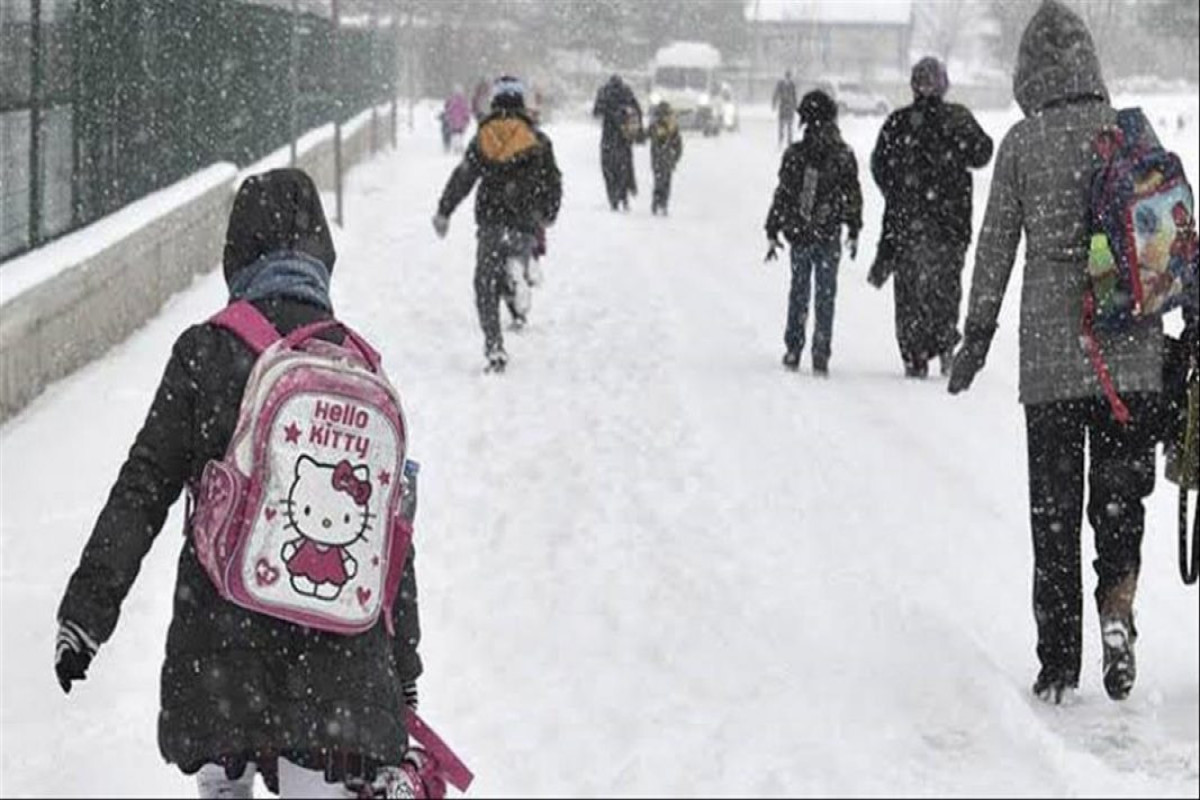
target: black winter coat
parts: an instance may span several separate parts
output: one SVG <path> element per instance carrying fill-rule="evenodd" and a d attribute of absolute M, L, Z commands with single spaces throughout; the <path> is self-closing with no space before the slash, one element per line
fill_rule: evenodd
<path fill-rule="evenodd" d="M 984 167 L 992 157 L 993 143 L 966 107 L 929 97 L 891 113 L 880 132 L 871 159 L 872 176 L 885 197 L 885 210 L 878 258 L 887 262 L 880 267 L 887 275 L 894 271 L 893 259 L 900 256 L 922 236 L 933 235 L 963 247 L 970 243 L 972 218 L 972 180 L 969 170 Z"/>
<path fill-rule="evenodd" d="M 632 89 L 622 81 L 610 80 L 598 91 L 591 114 L 602 121 L 602 147 L 606 152 L 611 148 L 629 148 L 632 143 L 625 129 L 627 115 L 631 112 L 640 121 L 642 117 L 642 109 Z"/>
<path fill-rule="evenodd" d="M 862 226 L 862 198 L 854 153 L 842 139 L 836 125 L 827 123 L 808 123 L 802 140 L 790 146 L 785 153 L 779 173 L 779 181 L 765 226 L 768 238 L 775 239 L 781 232 L 794 247 L 839 241 L 841 225 L 846 225 L 850 238 L 856 238 Z"/>
<path fill-rule="evenodd" d="M 448 180 L 439 203 L 439 214 L 449 217 L 478 181 L 474 218 L 479 226 L 502 226 L 533 234 L 555 221 L 560 207 L 562 190 L 561 176 L 549 138 L 521 111 L 495 111 L 482 121 L 462 160 Z"/>
<path fill-rule="evenodd" d="M 677 123 L 673 115 L 664 117 L 660 116 L 654 119 L 647 132 L 651 147 L 651 157 L 652 169 L 656 175 L 670 174 L 674 169 L 682 156 L 683 146 L 683 140 Z"/>
<path fill-rule="evenodd" d="M 421 674 L 415 575 L 411 556 L 405 568 L 394 615 L 397 637 L 391 638 L 381 624 L 360 636 L 343 636 L 308 629 L 245 610 L 219 597 L 186 534 L 182 537 L 171 622 L 161 676 L 160 750 L 164 758 L 190 774 L 208 761 L 235 766 L 246 759 L 269 763 L 270 754 L 288 753 L 290 758 L 316 766 L 355 761 L 399 763 L 407 740 L 403 716 L 402 683 Z M 112 635 L 124 600 L 173 503 L 187 485 L 197 485 L 205 462 L 223 457 L 231 438 L 255 355 L 235 334 L 204 322 L 186 330 L 175 344 L 151 408 L 110 493 L 59 607 L 59 618 L 74 621 L 102 643 Z M 282 170 L 247 180 L 235 200 L 225 252 L 225 273 L 231 276 L 264 253 L 280 247 L 304 250 L 331 265 L 334 255 L 315 186 L 298 170 Z M 319 307 L 279 296 L 254 302 L 282 334 L 330 315 Z"/>
<path fill-rule="evenodd" d="M 420 675 L 415 579 L 411 557 L 405 571 L 395 617 L 398 636 L 392 640 L 380 624 L 364 635 L 349 637 L 312 630 L 244 610 L 220 598 L 197 558 L 190 536 L 183 539 L 179 560 L 174 607 L 161 677 L 160 750 L 164 758 L 190 773 L 208 761 L 281 750 L 353 752 L 387 763 L 397 763 L 406 741 L 401 683 Z M 121 605 L 170 508 L 187 484 L 197 485 L 204 463 L 223 456 L 236 424 L 242 394 L 256 356 L 234 334 L 206 323 L 188 328 L 176 342 L 151 409 L 110 494 L 62 602 L 58 617 L 79 623 L 102 643 L 113 633 Z M 291 300 L 255 303 L 283 334 L 329 315 L 317 308 Z"/>

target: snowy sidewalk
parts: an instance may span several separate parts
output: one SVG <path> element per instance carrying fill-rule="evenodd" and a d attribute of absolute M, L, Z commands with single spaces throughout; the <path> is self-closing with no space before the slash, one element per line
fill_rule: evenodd
<path fill-rule="evenodd" d="M 988 368 L 965 397 L 949 398 L 942 381 L 904 382 L 893 340 L 891 295 L 866 285 L 882 208 L 864 167 L 880 120 L 849 119 L 844 132 L 858 154 L 868 209 L 859 259 L 842 263 L 830 380 L 779 368 L 788 275 L 783 261 L 764 267 L 762 223 L 779 165 L 770 122 L 749 121 L 736 136 L 687 138 L 669 219 L 650 217 L 648 154 L 636 151 L 641 191 L 630 215 L 608 212 L 599 178 L 597 130 L 569 121 L 550 128 L 564 176 L 565 198 L 527 331 L 507 334 L 510 373 L 485 377 L 473 299 L 473 197 L 456 212 L 447 241 L 435 239 L 429 221 L 452 162 L 423 117 L 419 137 L 351 174 L 333 284 L 335 307 L 379 346 L 408 406 L 413 456 L 423 465 L 417 544 L 424 641 L 423 711 L 477 771 L 473 796 L 1016 795 L 1194 796 L 1200 774 L 1197 603 L 1174 574 L 1174 501 L 1165 483 L 1151 500 L 1139 612 L 1139 683 L 1129 702 L 1113 705 L 1101 690 L 1095 616 L 1087 608 L 1083 688 L 1078 706 L 1051 710 L 1029 700 L 1035 670 L 1022 412 L 1016 401 L 1015 285 Z M 192 786 L 156 755 L 157 680 L 180 540 L 178 508 L 145 564 L 116 634 L 99 654 L 88 681 L 64 699 L 50 669 L 55 605 L 146 408 L 175 335 L 222 304 L 223 286 L 217 273 L 175 299 L 159 318 L 107 358 L 60 383 L 0 430 L 3 464 L 0 530 L 3 585 L 2 787 L 3 794 L 139 795 L 192 794 Z M 996 114 L 982 120 L 998 141 L 1012 117 Z M 987 176 L 976 181 L 977 208 L 985 204 Z"/>

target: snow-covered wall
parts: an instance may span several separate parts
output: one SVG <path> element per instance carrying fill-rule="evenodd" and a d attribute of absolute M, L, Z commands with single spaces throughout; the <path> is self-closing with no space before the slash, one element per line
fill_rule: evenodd
<path fill-rule="evenodd" d="M 220 263 L 228 215 L 239 180 L 248 174 L 288 164 L 290 148 L 284 147 L 243 171 L 231 163 L 215 164 L 177 183 L 149 195 L 88 226 L 5 264 L 0 271 L 0 422 L 22 408 L 52 381 L 63 377 L 101 355 L 152 318 L 171 295 L 188 286 L 196 275 L 210 271 Z M 310 173 L 322 192 L 334 189 L 334 126 L 330 124 L 306 133 L 298 142 L 297 165 Z M 373 150 L 388 140 L 386 111 L 377 110 L 374 127 L 369 109 L 344 125 L 342 151 L 343 171 L 368 158 Z"/>

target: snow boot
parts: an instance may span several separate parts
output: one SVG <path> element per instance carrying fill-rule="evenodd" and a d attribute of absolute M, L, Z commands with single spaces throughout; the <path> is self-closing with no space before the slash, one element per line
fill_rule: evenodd
<path fill-rule="evenodd" d="M 1137 635 L 1133 620 L 1133 607 L 1137 584 L 1137 572 L 1130 572 L 1099 598 L 1098 608 L 1103 648 L 1103 678 L 1106 691 L 1112 700 L 1124 700 L 1133 688 L 1136 677 L 1136 665 L 1134 653 L 1134 645 Z"/>
<path fill-rule="evenodd" d="M 800 361 L 800 352 L 798 351 L 788 350 L 783 357 L 782 363 L 785 368 L 792 371 L 798 370 Z"/>
<path fill-rule="evenodd" d="M 507 361 L 507 357 L 506 352 L 502 349 L 497 349 L 487 353 L 487 364 L 484 369 L 484 373 L 490 373 L 501 374 L 505 372 Z"/>
<path fill-rule="evenodd" d="M 911 379 L 924 380 L 928 375 L 928 362 L 905 362 L 905 377 Z"/>
<path fill-rule="evenodd" d="M 1070 704 L 1074 697 L 1077 687 L 1077 680 L 1071 680 L 1061 675 L 1043 668 L 1039 674 L 1032 688 L 1032 693 L 1040 700 L 1049 705 L 1055 705 Z"/>
<path fill-rule="evenodd" d="M 812 366 L 813 368 L 813 374 L 818 377 L 828 377 L 829 373 L 828 358 L 818 358 L 814 357 Z"/>
<path fill-rule="evenodd" d="M 952 367 L 954 359 L 954 352 L 952 348 L 940 354 L 939 358 L 940 364 L 940 373 L 942 377 L 949 377 Z"/>
<path fill-rule="evenodd" d="M 1112 700 L 1124 700 L 1130 693 L 1136 679 L 1136 664 L 1134 650 L 1136 635 L 1131 619 L 1109 618 L 1101 620 L 1103 648 L 1103 679 L 1106 692 Z"/>

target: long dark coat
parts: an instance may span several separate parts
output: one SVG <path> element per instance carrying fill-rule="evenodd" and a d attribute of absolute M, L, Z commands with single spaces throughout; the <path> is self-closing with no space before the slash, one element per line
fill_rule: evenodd
<path fill-rule="evenodd" d="M 992 156 L 993 142 L 965 107 L 933 97 L 924 97 L 891 114 L 880 131 L 871 159 L 872 176 L 886 199 L 881 239 L 872 273 L 881 279 L 895 271 L 897 261 L 928 236 L 936 237 L 939 242 L 965 248 L 971 240 L 972 208 L 972 180 L 969 170 L 984 167 Z"/>
<path fill-rule="evenodd" d="M 642 117 L 642 110 L 632 89 L 622 81 L 614 77 L 599 90 L 593 109 L 593 116 L 602 120 L 601 153 L 601 164 L 609 200 L 614 205 L 637 191 L 632 149 L 633 141 L 625 129 L 627 114 L 633 113 L 639 121 Z"/>
<path fill-rule="evenodd" d="M 262 762 L 279 753 L 305 764 L 328 767 L 330 762 L 399 763 L 406 741 L 401 684 L 421 674 L 415 576 L 411 557 L 405 569 L 394 616 L 398 636 L 390 638 L 381 623 L 366 634 L 349 637 L 312 630 L 241 609 L 219 597 L 197 558 L 190 536 L 176 538 L 180 545 L 173 614 L 161 676 L 160 749 L 163 758 L 190 773 L 208 762 L 223 763 L 236 773 L 247 759 Z M 170 509 L 187 485 L 196 485 L 206 461 L 223 457 L 234 430 L 241 399 L 255 356 L 236 335 L 203 322 L 184 331 L 175 344 L 152 405 L 98 519 L 60 606 L 59 618 L 74 621 L 102 643 L 114 633 L 121 606 Z M 333 249 L 314 186 L 301 172 L 282 170 L 248 180 L 239 191 L 230 220 L 225 259 L 227 278 L 273 249 L 301 250 L 333 266 Z M 282 334 L 330 315 L 319 307 L 279 296 L 254 303 Z M 95 668 L 105 668 L 103 647 Z"/>

